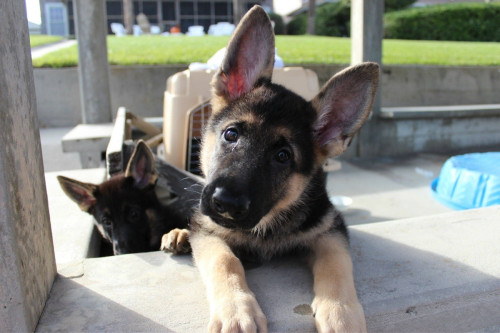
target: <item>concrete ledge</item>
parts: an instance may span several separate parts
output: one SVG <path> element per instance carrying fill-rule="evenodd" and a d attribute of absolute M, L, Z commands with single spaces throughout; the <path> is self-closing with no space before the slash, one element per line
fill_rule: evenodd
<path fill-rule="evenodd" d="M 403 220 L 357 226 L 351 228 L 353 253 L 358 291 L 365 307 L 369 331 L 384 332 L 411 332 L 480 331 L 500 327 L 500 263 L 498 259 L 500 248 L 498 241 L 500 234 L 499 222 L 500 206 L 475 210 L 463 211 Z"/>
<path fill-rule="evenodd" d="M 500 104 L 486 104 L 482 105 L 463 105 L 441 106 L 406 107 L 381 107 L 380 117 L 388 119 L 416 119 L 429 118 L 433 119 L 440 118 L 460 118 L 485 117 L 500 116 Z"/>
<path fill-rule="evenodd" d="M 85 258 L 98 256 L 100 247 L 100 237 L 94 229 L 93 217 L 86 213 L 80 210 L 78 206 L 65 195 L 58 182 L 56 176 L 61 175 L 83 181 L 98 184 L 104 180 L 106 170 L 102 169 L 90 169 L 55 172 L 45 173 L 46 184 L 52 233 L 57 267 L 59 274 L 68 270 L 73 271 L 75 264 L 81 263 Z"/>
<path fill-rule="evenodd" d="M 365 309 L 369 331 L 394 332 L 497 331 L 500 327 L 500 249 L 498 220 L 500 206 L 483 209 L 449 213 L 427 217 L 355 226 L 350 228 L 357 290 Z M 205 332 L 209 316 L 204 286 L 190 256 L 174 256 L 158 252 L 84 260 L 80 265 L 82 275 L 74 278 L 63 273 L 56 280 L 37 328 L 37 332 L 66 331 L 158 331 Z M 315 328 L 309 305 L 312 300 L 312 279 L 304 259 L 298 258 L 284 258 L 247 271 L 247 280 L 267 316 L 271 332 L 295 331 L 300 332 L 313 332 Z"/>
<path fill-rule="evenodd" d="M 444 105 L 455 104 L 460 105 L 500 103 L 498 91 L 500 91 L 500 72 L 497 66 L 482 66 L 478 67 L 462 66 L 428 66 L 384 65 L 382 69 L 381 88 L 383 106 L 389 107 L 419 105 Z M 112 109 L 114 114 L 119 106 L 124 106 L 130 111 L 141 117 L 162 116 L 163 100 L 166 80 L 169 76 L 186 69 L 188 65 L 173 65 L 171 66 L 110 66 L 110 77 Z M 34 77 L 37 96 L 37 112 L 41 126 L 73 126 L 81 122 L 81 112 L 78 72 L 76 67 L 58 69 L 42 68 L 34 68 Z M 305 65 L 304 67 L 316 71 L 321 85 L 340 70 L 348 66 L 349 65 Z"/>
<path fill-rule="evenodd" d="M 101 123 L 97 124 L 79 124 L 70 130 L 62 139 L 61 143 L 63 152 L 78 152 L 80 157 L 80 162 L 83 168 L 97 168 L 102 165 L 104 154 L 108 148 L 108 145 L 115 129 L 115 123 Z M 161 130 L 163 123 L 163 117 L 147 117 L 143 119 L 149 124 Z M 117 111 L 116 118 L 125 116 L 124 112 L 122 116 Z M 124 109 L 122 106 L 118 109 Z M 125 122 L 125 117 L 122 121 Z"/>
<path fill-rule="evenodd" d="M 61 144 L 63 152 L 93 152 L 97 151 L 102 152 L 106 151 L 107 146 L 113 130 L 114 123 L 102 123 L 100 124 L 80 124 L 76 126 L 62 138 Z"/>

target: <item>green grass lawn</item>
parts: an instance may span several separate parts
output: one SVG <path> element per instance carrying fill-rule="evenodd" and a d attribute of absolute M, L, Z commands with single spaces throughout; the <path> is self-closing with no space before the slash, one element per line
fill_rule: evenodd
<path fill-rule="evenodd" d="M 161 36 L 119 37 L 109 36 L 108 41 L 108 57 L 111 65 L 147 65 L 188 64 L 192 62 L 205 62 L 219 49 L 225 46 L 230 37 L 203 36 L 199 37 L 173 36 L 165 37 Z M 466 65 L 482 66 L 493 65 L 500 65 L 500 43 L 425 41 L 383 40 L 383 64 L 402 64 L 447 65 L 451 66 Z M 287 65 L 296 64 L 345 64 L 350 62 L 350 39 L 344 38 L 313 36 L 276 36 L 276 46 L 279 54 Z M 77 65 L 77 47 L 73 46 L 33 60 L 34 67 L 68 67 Z"/>
<path fill-rule="evenodd" d="M 47 44 L 56 42 L 62 40 L 62 37 L 60 36 L 37 35 L 36 35 L 30 35 L 30 47 L 34 47 Z"/>

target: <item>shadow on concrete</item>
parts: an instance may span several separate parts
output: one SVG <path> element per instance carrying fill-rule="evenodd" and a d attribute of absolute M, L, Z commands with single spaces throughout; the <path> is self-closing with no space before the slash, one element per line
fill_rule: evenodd
<path fill-rule="evenodd" d="M 55 281 L 51 292 L 45 306 L 44 311 L 35 332 L 132 332 L 136 331 L 165 332 L 174 332 L 174 331 L 110 299 L 70 279 L 58 276 Z M 131 294 L 130 297 L 135 297 L 139 298 L 141 296 Z"/>
<path fill-rule="evenodd" d="M 363 209 L 351 208 L 341 213 L 344 217 L 345 221 L 348 226 L 354 225 L 358 225 L 375 222 L 381 222 L 391 220 L 391 218 L 389 217 L 373 216 L 369 210 Z"/>
<path fill-rule="evenodd" d="M 500 324 L 497 314 L 500 309 L 500 281 L 497 276 L 483 272 L 471 266 L 454 259 L 450 256 L 423 250 L 355 229 L 351 229 L 351 242 L 356 284 L 360 300 L 364 306 L 367 317 L 368 331 L 407 332 L 437 332 L 488 329 Z M 313 301 L 312 276 L 304 256 L 279 258 L 255 269 L 246 271 L 249 286 L 256 296 L 268 320 L 270 332 L 294 331 L 307 332 L 315 332 L 314 320 L 308 306 Z M 453 249 L 449 249 L 446 254 L 453 253 Z M 473 250 L 469 252 L 471 256 L 476 255 Z M 481 313 L 477 313 L 477 309 L 481 309 Z"/>
<path fill-rule="evenodd" d="M 498 255 L 500 247 L 497 243 L 498 229 L 495 218 L 469 212 L 442 216 L 350 227 L 352 252 L 356 285 L 360 300 L 364 306 L 369 332 L 436 332 L 497 331 L 500 326 L 500 269 Z M 85 260 L 83 277 L 72 279 L 57 278 L 37 331 L 174 331 L 181 332 L 206 331 L 209 315 L 206 291 L 198 271 L 192 264 L 191 256 L 175 256 L 157 252 Z M 247 281 L 267 317 L 270 332 L 315 332 L 314 320 L 308 306 L 313 300 L 311 273 L 303 256 L 286 256 L 246 271 Z M 487 213 L 499 213 L 490 209 Z"/>
<path fill-rule="evenodd" d="M 457 251 L 456 244 L 421 244 L 431 251 L 416 248 L 359 230 L 351 228 L 351 252 L 353 257 L 356 285 L 361 302 L 364 306 L 369 331 L 396 331 L 400 332 L 419 331 L 432 332 L 480 330 L 500 325 L 500 280 L 498 274 L 489 274 L 463 262 L 475 263 L 485 258 L 475 258 L 475 256 L 488 255 L 474 250 L 475 245 L 464 242 L 465 251 Z M 454 252 L 460 252 L 460 259 L 453 256 Z"/>
<path fill-rule="evenodd" d="M 159 252 L 163 254 L 163 255 L 168 256 L 170 261 L 171 260 L 173 261 L 177 264 L 188 267 L 195 267 L 193 259 L 191 253 L 187 254 L 178 254 L 166 253 L 162 251 Z"/>

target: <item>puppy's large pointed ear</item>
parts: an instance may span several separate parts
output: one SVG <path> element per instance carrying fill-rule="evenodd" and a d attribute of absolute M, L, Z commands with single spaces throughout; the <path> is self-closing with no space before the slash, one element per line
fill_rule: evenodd
<path fill-rule="evenodd" d="M 333 77 L 326 83 L 318 94 L 311 102 L 317 112 L 318 116 L 314 125 L 315 139 L 324 157 L 331 157 L 341 154 L 348 146 L 355 134 L 361 127 L 367 118 L 371 110 L 378 84 L 379 78 L 379 66 L 375 63 L 364 63 L 362 64 L 350 67 L 340 72 Z"/>
<path fill-rule="evenodd" d="M 144 141 L 139 140 L 131 156 L 126 169 L 125 173 L 125 177 L 132 177 L 134 180 L 134 186 L 139 189 L 143 189 L 149 185 L 154 185 L 158 178 L 154 162 L 154 157 L 150 149 Z"/>
<path fill-rule="evenodd" d="M 57 178 L 61 187 L 67 196 L 72 200 L 77 203 L 79 207 L 82 211 L 89 212 L 96 202 L 94 194 L 98 186 L 93 184 L 88 183 L 84 183 L 73 179 L 62 176 L 57 176 Z"/>
<path fill-rule="evenodd" d="M 265 11 L 259 6 L 254 6 L 242 19 L 228 44 L 225 57 L 218 71 L 211 82 L 216 96 L 221 97 L 226 104 L 235 99 L 249 92 L 260 79 L 264 79 L 271 80 L 274 63 L 275 46 L 273 29 L 269 18 Z"/>

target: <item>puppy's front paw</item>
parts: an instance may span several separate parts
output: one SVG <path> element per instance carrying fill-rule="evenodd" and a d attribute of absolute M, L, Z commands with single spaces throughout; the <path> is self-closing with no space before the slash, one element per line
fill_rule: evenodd
<path fill-rule="evenodd" d="M 164 234 L 162 237 L 160 249 L 166 252 L 170 252 L 178 254 L 187 253 L 191 250 L 189 242 L 189 231 L 185 229 L 179 229 L 178 228 L 171 230 L 168 234 Z"/>
<path fill-rule="evenodd" d="M 210 333 L 227 332 L 244 332 L 242 333 L 252 332 L 267 333 L 267 322 L 266 318 L 252 293 L 248 292 L 240 291 L 228 298 L 217 300 L 215 305 L 212 309 L 211 313 L 211 317 L 208 329 Z"/>
<path fill-rule="evenodd" d="M 366 326 L 364 314 L 361 304 L 357 301 L 350 303 L 348 303 L 333 299 L 315 297 L 313 301 L 312 306 L 318 332 L 322 333 L 326 332 L 330 333 L 353 332 L 366 332 Z"/>

